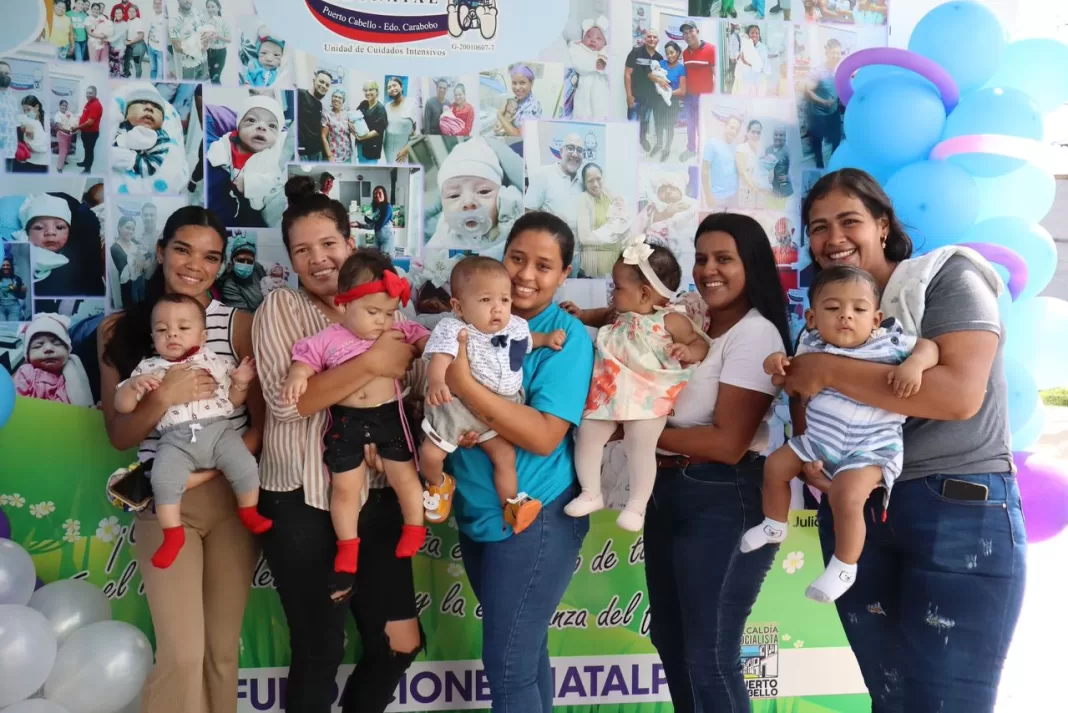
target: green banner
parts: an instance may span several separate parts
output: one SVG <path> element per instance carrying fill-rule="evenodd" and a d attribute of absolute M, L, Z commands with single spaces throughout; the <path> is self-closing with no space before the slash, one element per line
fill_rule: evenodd
<path fill-rule="evenodd" d="M 64 578 L 85 578 L 102 588 L 112 603 L 113 616 L 142 628 L 152 639 L 151 620 L 132 546 L 136 533 L 133 517 L 112 507 L 103 493 L 106 475 L 132 458 L 108 447 L 101 412 L 21 397 L 11 420 L 0 433 L 0 448 L 5 460 L 0 502 L 14 538 L 32 554 L 40 578 L 46 582 Z M 617 529 L 612 512 L 597 513 L 576 566 L 576 575 L 551 624 L 549 644 L 554 663 L 557 704 L 566 710 L 635 713 L 672 710 L 666 682 L 648 634 L 649 619 L 642 536 Z M 803 713 L 868 711 L 871 706 L 833 607 L 806 600 L 803 590 L 823 568 L 813 512 L 793 511 L 791 529 L 767 578 L 742 642 L 743 664 L 755 711 Z M 416 563 L 416 589 L 428 647 L 399 686 L 391 711 L 458 710 L 490 707 L 489 687 L 480 663 L 480 609 L 465 576 L 453 523 L 435 527 Z M 261 560 L 255 574 L 240 643 L 239 711 L 283 711 L 284 681 L 289 660 L 288 632 L 268 566 Z M 346 662 L 353 662 L 358 652 L 358 637 L 350 621 Z M 346 664 L 338 674 L 341 682 L 350 670 Z"/>

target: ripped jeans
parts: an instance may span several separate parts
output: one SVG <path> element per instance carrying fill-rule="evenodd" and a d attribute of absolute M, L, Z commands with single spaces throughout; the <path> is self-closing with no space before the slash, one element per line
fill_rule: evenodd
<path fill-rule="evenodd" d="M 957 476 L 933 476 L 896 483 L 884 523 L 882 489 L 876 490 L 865 506 L 867 537 L 855 584 L 835 604 L 872 699 L 872 713 L 991 713 L 994 709 L 1001 672 L 1022 605 L 1025 581 L 1026 539 L 1020 496 L 1015 477 L 1008 473 Z M 958 501 L 941 495 L 943 482 L 949 478 L 985 485 L 990 491 L 986 501 Z M 818 519 L 825 562 L 834 551 L 833 521 L 827 498 L 822 499 Z"/>

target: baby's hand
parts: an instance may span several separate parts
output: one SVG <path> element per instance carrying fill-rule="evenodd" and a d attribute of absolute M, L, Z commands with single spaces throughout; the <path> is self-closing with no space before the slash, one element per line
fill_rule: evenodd
<path fill-rule="evenodd" d="M 239 384 L 248 384 L 256 378 L 257 374 L 254 358 L 249 357 L 245 357 L 231 375 L 231 380 Z"/>
<path fill-rule="evenodd" d="M 790 361 L 788 357 L 785 353 L 780 352 L 769 355 L 765 360 L 763 366 L 765 373 L 772 376 L 786 376 L 785 369 L 790 366 Z"/>
<path fill-rule="evenodd" d="M 136 377 L 130 381 L 130 385 L 136 395 L 138 402 L 148 393 L 158 388 L 162 382 L 161 378 L 157 375 L 151 374 L 147 374 Z"/>
<path fill-rule="evenodd" d="M 606 69 L 607 63 L 606 59 L 603 56 L 599 55 L 596 64 L 596 70 L 602 71 Z"/>
<path fill-rule="evenodd" d="M 564 301 L 559 303 L 559 307 L 569 314 L 581 319 L 582 309 L 577 306 L 573 301 Z"/>
<path fill-rule="evenodd" d="M 451 392 L 448 387 L 444 382 L 430 382 L 428 386 L 426 397 L 426 403 L 431 406 L 440 406 L 445 404 L 451 402 Z"/>
<path fill-rule="evenodd" d="M 299 376 L 289 375 L 283 385 L 282 396 L 282 402 L 288 405 L 295 405 L 306 391 L 308 383 L 307 379 Z"/>
<path fill-rule="evenodd" d="M 898 398 L 908 398 L 917 393 L 921 387 L 923 370 L 906 362 L 891 369 L 888 375 L 888 383 Z"/>
<path fill-rule="evenodd" d="M 564 345 L 566 338 L 566 332 L 562 329 L 556 329 L 548 335 L 548 341 L 546 346 L 556 351 L 560 351 Z"/>
<path fill-rule="evenodd" d="M 692 352 L 688 345 L 676 343 L 672 343 L 668 348 L 667 353 L 673 358 L 683 364 L 691 364 L 699 360 L 693 358 Z"/>

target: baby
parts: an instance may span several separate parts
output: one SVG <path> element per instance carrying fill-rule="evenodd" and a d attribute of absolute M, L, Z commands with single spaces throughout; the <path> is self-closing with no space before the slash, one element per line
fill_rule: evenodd
<path fill-rule="evenodd" d="M 608 21 L 603 15 L 595 19 L 587 19 L 582 22 L 583 35 L 580 41 L 571 42 L 568 47 L 571 66 L 579 76 L 574 95 L 573 118 L 596 119 L 605 118 L 609 111 L 610 101 L 609 80 L 606 72 L 608 56 L 607 42 L 605 34 L 608 30 Z"/>
<path fill-rule="evenodd" d="M 456 145 L 439 168 L 437 178 L 442 205 L 442 210 L 433 235 L 424 249 L 472 250 L 498 259 L 503 258 L 504 240 L 514 222 L 523 212 L 523 196 L 515 186 L 503 186 L 504 173 L 500 160 L 488 142 L 483 137 L 475 137 Z"/>
<path fill-rule="evenodd" d="M 236 367 L 206 348 L 207 334 L 205 309 L 194 297 L 170 294 L 161 297 L 152 311 L 152 342 L 158 355 L 141 360 L 128 379 L 119 384 L 115 397 L 116 412 L 130 414 L 146 394 L 160 387 L 168 370 L 179 365 L 204 370 L 214 378 L 218 386 L 212 397 L 170 407 L 156 426 L 160 439 L 150 474 L 156 513 L 163 532 L 163 541 L 152 557 L 153 565 L 161 569 L 171 567 L 185 543 L 185 534 L 181 519 L 181 501 L 190 473 L 203 470 L 220 469 L 231 485 L 237 498 L 238 516 L 245 527 L 257 535 L 269 530 L 273 522 L 257 513 L 259 482 L 257 462 L 228 418 L 235 408 L 244 404 L 256 372 L 253 361 L 247 357 Z"/>
<path fill-rule="evenodd" d="M 125 98 L 115 97 L 122 116 L 111 150 L 112 170 L 120 176 L 120 192 L 134 194 L 159 194 L 174 193 L 184 189 L 188 184 L 190 172 L 185 150 L 181 121 L 177 113 L 152 84 L 138 82 L 125 93 Z"/>
<path fill-rule="evenodd" d="M 611 303 L 616 316 L 612 324 L 603 326 L 608 310 L 590 310 L 589 326 L 600 326 L 596 339 L 594 372 L 585 410 L 576 438 L 575 460 L 581 493 L 565 507 L 566 514 L 580 518 L 605 507 L 601 487 L 601 464 L 604 447 L 620 425 L 624 427 L 623 447 L 626 454 L 630 485 L 628 502 L 617 518 L 617 526 L 629 531 L 641 531 L 656 477 L 656 445 L 676 400 L 693 372 L 691 366 L 705 359 L 710 345 L 679 307 L 668 308 L 681 282 L 682 271 L 672 251 L 661 245 L 647 245 L 642 235 L 631 240 L 612 269 L 613 288 Z"/>
<path fill-rule="evenodd" d="M 375 444 L 383 462 L 385 474 L 400 503 L 404 523 L 395 553 L 400 558 L 414 557 L 425 540 L 422 489 L 414 460 L 414 447 L 404 411 L 400 384 L 391 378 L 377 377 L 330 409 L 330 426 L 326 434 L 324 459 L 331 475 L 330 513 L 338 542 L 329 594 L 340 599 L 353 587 L 358 560 L 358 522 L 366 475 L 364 446 Z M 282 399 L 294 405 L 306 390 L 310 376 L 346 362 L 366 352 L 382 334 L 394 328 L 421 352 L 430 332 L 414 321 L 394 321 L 400 305 L 408 303 L 411 287 L 396 272 L 389 258 L 374 248 L 358 248 L 342 265 L 338 278 L 338 294 L 334 301 L 343 313 L 341 322 L 295 343 L 292 350 L 293 362 L 283 388 Z"/>
<path fill-rule="evenodd" d="M 442 135 L 451 136 L 460 136 L 465 135 L 466 127 L 464 121 L 456 116 L 451 106 L 447 105 L 443 108 L 439 123 L 439 125 Z"/>
<path fill-rule="evenodd" d="M 44 280 L 55 270 L 69 264 L 70 260 L 62 253 L 70 239 L 72 230 L 71 226 L 72 216 L 70 205 L 62 198 L 48 194 L 28 195 L 19 208 L 18 218 L 24 228 L 12 232 L 11 240 L 19 242 L 29 242 L 35 282 Z"/>
<path fill-rule="evenodd" d="M 286 141 L 283 110 L 276 99 L 266 95 L 250 95 L 239 108 L 237 128 L 212 143 L 206 155 L 208 166 L 209 207 L 220 215 L 227 227 L 266 227 L 280 224 L 285 205 L 282 153 Z"/>
<path fill-rule="evenodd" d="M 664 100 L 667 105 L 671 105 L 673 90 L 669 84 L 661 84 L 654 81 L 653 85 L 656 92 Z M 668 76 L 666 68 L 658 63 L 651 63 L 650 68 L 650 74 L 655 77 L 668 81 Z"/>
<path fill-rule="evenodd" d="M 795 423 L 795 435 L 767 459 L 764 471 L 763 506 L 765 521 L 744 533 L 740 551 L 747 552 L 785 540 L 791 495 L 789 482 L 802 472 L 823 472 L 833 480 L 829 496 L 835 523 L 835 552 L 823 573 L 807 588 L 806 596 L 820 602 L 833 602 L 853 585 L 866 534 L 863 507 L 873 489 L 882 485 L 888 493 L 902 469 L 902 425 L 907 417 L 860 403 L 836 391 L 824 390 L 806 404 L 804 427 Z M 940 352 L 935 342 L 906 335 L 892 320 L 881 328 L 882 314 L 878 309 L 881 293 L 872 275 L 855 267 L 838 266 L 820 271 L 809 289 L 810 308 L 805 313 L 807 331 L 801 337 L 797 353 L 819 352 L 879 363 L 896 365 L 888 374 L 888 382 L 899 398 L 908 398 L 920 389 L 923 372 L 937 364 Z M 791 360 L 784 353 L 768 356 L 763 365 L 766 374 L 784 376 Z"/>
<path fill-rule="evenodd" d="M 104 13 L 104 3 L 94 2 L 90 6 L 90 13 L 84 24 L 88 37 L 88 43 L 89 61 L 94 62 L 107 62 L 109 49 L 109 40 L 113 26 L 111 21 Z"/>
<path fill-rule="evenodd" d="M 504 136 L 508 134 L 504 125 L 503 120 L 508 120 L 514 129 L 514 119 L 518 109 L 518 103 L 514 97 L 510 97 L 505 101 L 504 111 L 502 115 L 498 117 L 494 127 L 494 134 L 498 136 Z"/>
<path fill-rule="evenodd" d="M 369 133 L 370 131 L 363 113 L 362 111 L 357 109 L 358 110 L 352 110 L 347 113 L 348 120 L 352 123 L 355 134 L 359 136 L 363 136 Z"/>
<path fill-rule="evenodd" d="M 49 313 L 38 313 L 30 323 L 23 325 L 20 330 L 25 351 L 25 361 L 16 371 L 13 377 L 16 393 L 21 396 L 86 407 L 94 407 L 94 400 L 86 372 L 78 356 L 72 353 L 72 341 L 69 334 L 70 320 L 67 316 Z"/>
<path fill-rule="evenodd" d="M 258 87 L 268 87 L 273 85 L 277 78 L 282 64 L 285 42 L 278 38 L 268 35 L 261 35 L 256 46 L 256 56 L 249 59 L 246 65 L 240 72 L 240 82 L 246 85 Z"/>
<path fill-rule="evenodd" d="M 264 296 L 277 289 L 288 287 L 288 279 L 289 269 L 277 262 L 272 265 L 267 275 L 262 278 L 260 282 L 261 291 Z"/>
<path fill-rule="evenodd" d="M 466 348 L 473 377 L 487 388 L 514 403 L 524 403 L 522 361 L 533 348 L 548 347 L 558 351 L 564 345 L 565 333 L 561 328 L 549 334 L 531 333 L 527 321 L 511 313 L 511 277 L 503 264 L 489 257 L 471 256 L 463 259 L 454 267 L 451 277 L 451 304 L 456 318 L 447 317 L 436 325 L 424 350 L 424 359 L 428 362 L 425 418 L 421 426 L 428 437 L 423 443 L 420 452 L 424 476 L 429 484 L 425 497 L 426 518 L 433 523 L 443 522 L 450 513 L 455 481 L 442 471 L 446 455 L 455 451 L 462 436 L 470 431 L 478 434 L 478 442 L 494 466 L 494 484 L 504 511 L 505 520 L 517 534 L 530 525 L 540 512 L 541 503 L 518 491 L 515 451 L 513 445 L 501 437 L 452 396 L 445 382 L 445 372 L 458 353 L 458 333 L 467 330 Z"/>

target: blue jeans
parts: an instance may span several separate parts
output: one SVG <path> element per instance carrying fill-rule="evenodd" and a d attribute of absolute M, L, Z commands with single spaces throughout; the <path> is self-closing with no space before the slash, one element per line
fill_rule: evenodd
<path fill-rule="evenodd" d="M 75 41 L 74 45 L 75 55 L 74 57 L 75 61 L 85 62 L 88 61 L 88 44 L 87 39 L 83 41 Z"/>
<path fill-rule="evenodd" d="M 394 257 L 395 241 L 394 226 L 388 223 L 377 230 L 375 236 L 375 245 L 378 250 L 391 257 Z"/>
<path fill-rule="evenodd" d="M 884 523 L 882 490 L 875 491 L 866 506 L 867 537 L 855 584 L 835 604 L 873 700 L 872 713 L 936 711 L 943 713 L 988 713 L 993 711 L 1002 667 L 1022 605 L 1025 581 L 1026 537 L 1020 497 L 1015 477 L 1006 473 L 963 476 L 934 476 L 895 484 Z M 956 501 L 941 495 L 942 483 L 951 478 L 988 486 L 987 501 Z M 825 560 L 834 552 L 833 521 L 827 498 L 823 498 L 818 519 Z"/>
<path fill-rule="evenodd" d="M 544 506 L 534 523 L 521 533 L 497 542 L 479 543 L 460 534 L 460 544 L 465 570 L 483 611 L 483 664 L 491 688 L 493 713 L 552 713 L 554 693 L 548 641 L 549 623 L 571 580 L 582 543 L 589 529 L 589 517 L 571 518 L 562 509 L 579 491 L 575 487 Z"/>
<path fill-rule="evenodd" d="M 151 63 L 151 74 L 150 78 L 154 80 L 162 80 L 165 78 L 162 74 L 163 66 L 163 52 L 155 50 L 149 45 L 148 52 Z"/>
<path fill-rule="evenodd" d="M 691 153 L 696 153 L 698 144 L 698 130 L 700 117 L 699 110 L 700 95 L 687 95 L 684 99 L 683 108 L 686 113 L 687 131 L 687 151 Z"/>
<path fill-rule="evenodd" d="M 770 545 L 745 555 L 738 551 L 744 531 L 763 522 L 761 492 L 763 457 L 749 456 L 738 465 L 708 464 L 660 470 L 646 514 L 644 539 L 646 576 L 651 616 L 650 638 L 658 650 L 676 713 L 750 713 L 750 700 L 742 673 L 741 642 L 745 625 L 778 549 Z"/>

